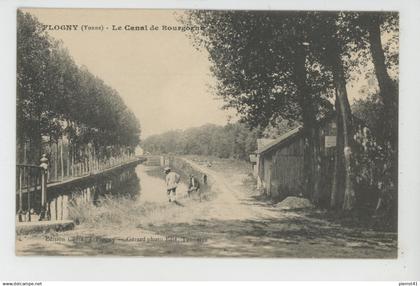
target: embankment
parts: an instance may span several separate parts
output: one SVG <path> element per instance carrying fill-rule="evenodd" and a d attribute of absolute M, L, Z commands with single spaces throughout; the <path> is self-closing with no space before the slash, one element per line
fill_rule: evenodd
<path fill-rule="evenodd" d="M 202 191 L 209 191 L 214 183 L 214 178 L 209 174 L 198 169 L 194 167 L 188 162 L 184 159 L 179 157 L 170 157 L 168 161 L 171 168 L 172 168 L 181 174 L 181 179 L 185 179 L 188 180 L 185 182 L 188 182 L 189 175 L 193 174 L 199 181 L 201 186 Z"/>

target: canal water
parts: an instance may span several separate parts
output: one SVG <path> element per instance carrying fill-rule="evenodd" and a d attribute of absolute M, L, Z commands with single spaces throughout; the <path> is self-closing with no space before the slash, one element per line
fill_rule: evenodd
<path fill-rule="evenodd" d="M 140 182 L 140 184 L 137 196 L 137 201 L 140 203 L 150 202 L 157 203 L 167 203 L 168 199 L 166 191 L 166 185 L 164 180 L 165 176 L 162 171 L 160 167 L 152 166 L 147 166 L 139 163 L 135 170 Z M 178 186 L 177 191 L 177 199 L 179 199 L 186 196 L 188 187 L 185 183 L 181 181 Z"/>

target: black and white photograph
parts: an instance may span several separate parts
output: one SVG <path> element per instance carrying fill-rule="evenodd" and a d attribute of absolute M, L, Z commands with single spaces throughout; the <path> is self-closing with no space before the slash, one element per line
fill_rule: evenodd
<path fill-rule="evenodd" d="M 112 256 L 283 258 L 361 258 L 398 259 L 398 196 L 399 15 L 397 11 L 331 11 L 171 10 L 122 9 L 18 8 L 17 12 L 16 49 L 16 256 Z"/>

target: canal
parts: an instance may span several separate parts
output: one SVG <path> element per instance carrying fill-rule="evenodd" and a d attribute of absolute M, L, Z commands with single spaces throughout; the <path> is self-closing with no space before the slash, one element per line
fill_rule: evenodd
<path fill-rule="evenodd" d="M 151 203 L 168 203 L 168 198 L 166 192 L 166 187 L 164 179 L 165 175 L 163 172 L 161 167 L 153 166 L 147 166 L 140 163 L 136 168 L 136 173 L 140 183 L 139 182 L 138 194 L 136 197 L 136 201 L 138 204 Z M 187 194 L 187 186 L 182 180 L 177 189 L 177 199 L 185 197 Z"/>

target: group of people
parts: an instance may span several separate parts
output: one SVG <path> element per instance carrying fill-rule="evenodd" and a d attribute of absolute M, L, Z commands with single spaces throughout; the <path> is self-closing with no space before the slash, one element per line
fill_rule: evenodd
<path fill-rule="evenodd" d="M 165 167 L 164 171 L 166 176 L 165 180 L 166 184 L 167 194 L 169 201 L 170 202 L 176 202 L 176 190 L 180 181 L 181 178 L 179 174 L 173 171 L 172 171 L 170 167 Z M 193 194 L 197 194 L 201 199 L 200 192 L 200 183 L 198 179 L 193 175 L 195 174 L 190 174 L 189 177 L 189 183 L 188 190 L 187 192 L 189 197 L 193 195 Z M 207 182 L 207 176 L 205 173 L 203 176 L 203 183 L 206 184 Z"/>

